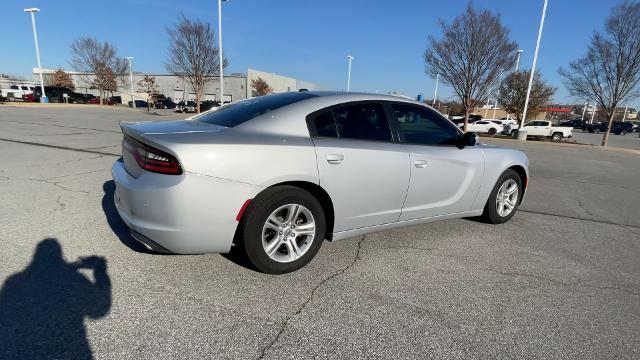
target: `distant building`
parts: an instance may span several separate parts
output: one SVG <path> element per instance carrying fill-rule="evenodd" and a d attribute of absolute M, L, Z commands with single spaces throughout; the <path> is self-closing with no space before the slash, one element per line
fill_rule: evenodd
<path fill-rule="evenodd" d="M 266 81 L 276 92 L 298 91 L 302 89 L 313 90 L 325 90 L 324 86 L 315 83 L 253 69 L 248 69 L 247 74 L 239 73 L 233 73 L 224 76 L 224 101 L 229 102 L 254 97 L 251 87 L 251 81 L 259 77 Z M 147 94 L 140 92 L 137 83 L 146 75 L 154 76 L 159 89 L 159 93 L 171 98 L 174 102 L 195 100 L 195 92 L 191 89 L 186 81 L 180 77 L 170 74 L 147 74 L 137 72 L 133 74 L 134 92 L 133 96 L 137 99 L 147 100 Z M 100 92 L 91 88 L 90 84 L 95 75 L 91 73 L 84 73 L 64 70 L 72 76 L 76 88 L 74 92 L 92 94 L 98 96 Z M 203 101 L 218 101 L 220 84 L 218 76 L 213 76 L 211 80 L 205 87 Z M 131 87 L 128 74 L 121 79 L 117 92 L 111 95 L 121 96 L 124 102 L 131 101 Z M 43 74 L 53 74 L 56 69 L 42 69 Z M 38 76 L 38 68 L 33 68 L 34 78 Z"/>

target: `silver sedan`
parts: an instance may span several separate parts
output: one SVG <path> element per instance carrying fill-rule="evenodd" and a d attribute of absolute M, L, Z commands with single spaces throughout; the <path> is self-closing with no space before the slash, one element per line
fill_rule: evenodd
<path fill-rule="evenodd" d="M 239 251 L 259 270 L 268 273 L 285 273 L 301 268 L 315 256 L 324 240 L 334 241 L 367 233 L 446 219 L 482 216 L 490 223 L 504 223 L 513 216 L 524 196 L 528 180 L 528 158 L 520 151 L 478 144 L 476 134 L 462 132 L 440 114 L 421 103 L 392 96 L 327 92 L 292 92 L 265 96 L 236 102 L 186 120 L 122 124 L 123 156 L 113 165 L 112 174 L 116 184 L 115 202 L 119 213 L 135 239 L 154 251 L 184 254 Z"/>

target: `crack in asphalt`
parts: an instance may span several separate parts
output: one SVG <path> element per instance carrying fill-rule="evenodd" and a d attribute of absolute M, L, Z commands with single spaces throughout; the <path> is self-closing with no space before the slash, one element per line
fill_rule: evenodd
<path fill-rule="evenodd" d="M 590 216 L 597 219 L 599 217 L 594 214 L 588 209 L 584 206 L 583 202 L 579 199 L 576 199 L 578 206 L 586 213 Z"/>
<path fill-rule="evenodd" d="M 48 144 L 34 142 L 17 140 L 13 139 L 0 138 L 0 142 L 1 141 L 16 143 L 28 145 L 38 146 L 63 150 L 66 150 L 86 153 L 97 154 L 107 156 L 113 156 L 117 157 L 121 156 L 120 154 L 105 152 L 93 150 L 77 148 L 73 148 L 64 146 Z"/>
<path fill-rule="evenodd" d="M 550 278 L 543 277 L 543 276 L 526 273 L 518 272 L 508 272 L 491 268 L 478 268 L 481 270 L 496 273 L 503 276 L 510 277 L 525 277 L 547 282 L 566 287 L 583 287 L 596 289 L 601 290 L 614 290 L 619 291 L 635 296 L 640 296 L 640 292 L 636 292 L 619 286 L 598 286 L 586 284 L 583 282 L 573 282 L 575 283 L 564 282 Z"/>
<path fill-rule="evenodd" d="M 260 355 L 257 360 L 263 359 L 268 351 L 277 343 L 281 336 L 286 330 L 291 320 L 302 312 L 313 299 L 318 289 L 331 280 L 340 275 L 343 274 L 353 266 L 359 260 L 363 241 L 367 238 L 364 234 L 357 243 L 357 250 L 354 259 L 345 267 L 336 271 L 332 274 L 324 279 L 312 289 L 309 295 L 294 313 L 285 318 L 279 330 L 271 341 L 262 350 Z"/>
<path fill-rule="evenodd" d="M 122 131 L 117 131 L 111 130 L 101 129 L 82 127 L 68 126 L 56 124 L 44 123 L 27 122 L 23 121 L 11 120 L 5 120 L 5 122 L 10 122 L 23 124 L 34 125 L 38 125 L 54 127 L 58 127 L 71 129 L 88 130 L 100 132 L 122 133 L 120 132 Z"/>
<path fill-rule="evenodd" d="M 640 229 L 639 225 L 622 224 L 607 220 L 593 219 L 581 218 L 581 217 L 565 215 L 550 213 L 537 211 L 529 210 L 518 209 L 519 212 L 529 213 L 533 214 L 549 216 L 562 218 L 590 222 L 604 224 L 612 225 L 616 226 L 632 228 L 636 229 Z"/>

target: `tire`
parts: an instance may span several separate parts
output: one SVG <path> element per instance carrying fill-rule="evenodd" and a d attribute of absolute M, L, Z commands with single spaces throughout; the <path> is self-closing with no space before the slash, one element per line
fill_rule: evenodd
<path fill-rule="evenodd" d="M 9 95 L 11 96 L 7 96 L 9 97 L 7 98 L 9 102 L 13 102 L 15 101 L 15 97 L 13 95 Z"/>
<path fill-rule="evenodd" d="M 296 187 L 287 185 L 268 188 L 252 200 L 241 220 L 241 242 L 240 246 L 250 263 L 259 271 L 271 274 L 282 274 L 298 270 L 310 262 L 318 252 L 324 240 L 326 225 L 325 213 L 319 201 L 311 193 Z M 295 225 L 310 227 L 309 224 L 314 224 L 314 231 L 306 235 L 295 234 Z M 292 208 L 298 215 L 295 220 L 296 225 L 290 224 L 285 218 L 292 213 Z M 291 241 L 295 242 L 299 255 L 293 249 Z M 271 248 L 271 254 L 266 253 Z M 277 220 L 272 223 L 271 219 Z"/>
<path fill-rule="evenodd" d="M 501 224 L 510 220 L 516 212 L 522 198 L 522 180 L 518 174 L 514 170 L 507 169 L 500 177 L 496 183 L 488 199 L 484 209 L 483 218 L 488 222 L 494 224 Z M 512 194 L 513 208 L 508 213 L 504 214 L 499 213 L 498 209 L 499 193 L 503 185 L 510 182 L 514 182 L 517 187 L 517 192 L 514 197 Z"/>
<path fill-rule="evenodd" d="M 628 133 L 624 130 L 620 132 L 619 135 L 623 135 L 623 136 L 627 134 Z"/>
<path fill-rule="evenodd" d="M 494 135 L 498 132 L 497 131 L 495 128 L 491 128 L 488 130 L 488 134 L 493 136 Z"/>
<path fill-rule="evenodd" d="M 561 133 L 555 133 L 553 134 L 552 135 L 551 140 L 555 142 L 561 141 L 563 137 Z"/>

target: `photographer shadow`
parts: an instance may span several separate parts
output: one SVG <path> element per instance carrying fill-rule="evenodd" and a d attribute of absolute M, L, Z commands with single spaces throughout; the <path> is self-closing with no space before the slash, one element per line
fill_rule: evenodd
<path fill-rule="evenodd" d="M 92 359 L 92 352 L 87 339 L 84 318 L 97 319 L 107 316 L 111 307 L 111 282 L 107 272 L 106 260 L 102 257 L 92 256 L 70 263 L 64 260 L 60 243 L 56 239 L 46 238 L 38 244 L 31 262 L 24 270 L 7 278 L 0 290 L 0 358 L 15 359 Z M 78 270 L 87 269 L 92 271 L 93 282 Z"/>

